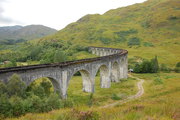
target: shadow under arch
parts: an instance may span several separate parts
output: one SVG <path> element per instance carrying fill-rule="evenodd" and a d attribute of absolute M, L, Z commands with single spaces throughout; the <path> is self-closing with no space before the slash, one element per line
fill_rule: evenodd
<path fill-rule="evenodd" d="M 120 76 L 119 78 L 120 74 L 120 69 L 119 65 L 117 61 L 115 61 L 112 65 L 111 77 L 111 81 L 114 82 L 119 82 Z"/>
<path fill-rule="evenodd" d="M 86 71 L 88 70 L 82 69 L 80 70 L 78 70 L 73 73 L 70 78 L 68 82 L 68 87 L 69 85 L 69 84 L 73 76 L 75 76 L 75 74 L 79 72 L 81 74 L 79 76 L 83 77 L 82 78 L 82 91 L 87 92 L 94 92 L 93 82 L 90 72 Z"/>
<path fill-rule="evenodd" d="M 110 71 L 107 66 L 108 65 L 104 65 L 104 64 L 100 66 L 99 67 L 96 73 L 97 75 L 99 70 L 100 74 L 100 87 L 103 88 L 109 88 L 111 86 L 110 75 Z"/>
<path fill-rule="evenodd" d="M 67 91 L 67 98 L 72 101 L 74 101 L 72 102 L 78 105 L 85 104 L 87 104 L 88 103 L 90 92 L 94 92 L 93 89 L 94 89 L 93 84 L 91 77 L 90 72 L 86 71 L 88 70 L 80 69 L 82 70 L 77 70 L 72 73 L 71 74 L 70 78 L 68 78 Z"/>

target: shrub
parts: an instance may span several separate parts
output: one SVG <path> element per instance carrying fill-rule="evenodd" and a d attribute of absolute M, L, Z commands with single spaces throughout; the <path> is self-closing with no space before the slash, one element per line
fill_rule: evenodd
<path fill-rule="evenodd" d="M 23 101 L 20 97 L 16 96 L 12 96 L 14 97 L 11 97 L 10 101 L 11 105 L 11 110 L 13 111 L 11 111 L 14 117 L 15 116 L 17 117 L 25 113 L 25 110 L 23 105 Z"/>
<path fill-rule="evenodd" d="M 175 69 L 174 70 L 175 72 L 180 73 L 180 63 L 179 61 L 176 65 Z"/>
<path fill-rule="evenodd" d="M 148 42 L 145 42 L 142 44 L 146 47 L 153 47 L 154 45 L 152 43 Z"/>
<path fill-rule="evenodd" d="M 113 93 L 111 97 L 111 99 L 116 100 L 120 100 L 121 99 L 117 94 Z"/>
<path fill-rule="evenodd" d="M 136 37 L 132 37 L 134 38 L 130 38 L 128 42 L 128 46 L 140 45 L 140 39 Z"/>
<path fill-rule="evenodd" d="M 14 74 L 10 77 L 10 81 L 9 79 L 7 86 L 7 89 L 9 96 L 18 95 L 16 96 L 24 97 L 25 95 L 26 86 L 24 82 L 22 81 L 21 80 L 19 75 L 15 74 Z"/>
<path fill-rule="evenodd" d="M 157 86 L 159 84 L 163 84 L 163 80 L 159 77 L 158 77 L 154 79 L 154 82 Z"/>
<path fill-rule="evenodd" d="M 62 103 L 58 95 L 54 93 L 55 94 L 51 94 L 48 98 L 47 101 L 47 105 L 49 110 L 57 109 L 63 107 Z"/>
<path fill-rule="evenodd" d="M 57 120 L 99 120 L 100 118 L 99 114 L 97 112 L 93 111 L 78 111 L 80 110 L 73 109 L 72 111 L 67 114 L 68 113 L 59 116 Z"/>
<path fill-rule="evenodd" d="M 46 95 L 47 96 L 49 96 L 51 92 L 50 90 L 52 87 L 51 81 L 50 83 L 46 78 L 42 78 L 42 82 L 40 84 L 43 88 Z"/>
<path fill-rule="evenodd" d="M 100 40 L 103 44 L 110 44 L 111 40 L 110 38 L 101 37 Z"/>
<path fill-rule="evenodd" d="M 90 108 L 93 104 L 93 93 L 91 93 L 89 97 L 88 104 L 88 105 Z"/>
<path fill-rule="evenodd" d="M 0 96 L 6 93 L 7 92 L 7 88 L 5 84 L 4 83 L 0 81 Z"/>
<path fill-rule="evenodd" d="M 177 67 L 173 70 L 177 73 L 180 73 L 180 67 Z"/>
<path fill-rule="evenodd" d="M 32 112 L 42 112 L 42 104 L 44 104 L 42 100 L 40 99 L 41 98 L 35 95 L 32 95 L 30 98 L 30 100 L 32 104 Z"/>
<path fill-rule="evenodd" d="M 62 100 L 62 105 L 64 108 L 68 107 L 70 107 L 68 108 L 73 107 L 74 104 L 72 100 L 68 99 L 64 100 Z"/>
<path fill-rule="evenodd" d="M 12 116 L 11 108 L 11 104 L 8 99 L 7 95 L 3 94 L 5 95 L 1 95 L 0 98 L 0 116 L 3 117 L 8 117 Z"/>
<path fill-rule="evenodd" d="M 161 64 L 160 66 L 160 70 L 164 72 L 170 72 L 171 70 L 172 69 L 168 68 L 166 64 Z"/>
<path fill-rule="evenodd" d="M 180 63 L 179 61 L 176 65 L 176 67 L 180 67 Z"/>
<path fill-rule="evenodd" d="M 145 60 L 141 63 L 137 63 L 134 68 L 134 72 L 137 73 L 157 73 L 159 69 L 158 60 L 156 55 L 154 59 L 151 59 L 151 61 Z"/>

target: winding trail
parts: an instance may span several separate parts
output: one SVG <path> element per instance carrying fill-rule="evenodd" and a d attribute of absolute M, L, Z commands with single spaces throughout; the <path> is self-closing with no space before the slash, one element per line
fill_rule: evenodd
<path fill-rule="evenodd" d="M 111 104 L 106 105 L 101 107 L 101 108 L 105 108 L 112 107 L 116 105 L 120 105 L 128 102 L 132 100 L 136 99 L 140 97 L 144 94 L 144 90 L 143 85 L 144 80 L 133 76 L 129 74 L 128 76 L 132 78 L 134 78 L 140 81 L 137 83 L 138 91 L 136 94 L 128 97 L 126 99 L 120 100 Z"/>

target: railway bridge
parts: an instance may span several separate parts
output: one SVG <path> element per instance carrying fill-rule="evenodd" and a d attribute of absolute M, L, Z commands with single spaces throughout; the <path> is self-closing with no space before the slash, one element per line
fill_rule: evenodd
<path fill-rule="evenodd" d="M 98 47 L 89 47 L 88 50 L 93 54 L 95 54 L 100 57 L 84 59 L 72 61 L 68 61 L 59 63 L 45 64 L 35 65 L 23 66 L 19 67 L 3 68 L 0 69 L 0 80 L 4 82 L 5 83 L 7 83 L 10 77 L 15 73 L 19 75 L 20 75 L 21 79 L 27 84 L 25 85 L 29 85 L 35 80 L 42 77 L 46 77 L 49 78 L 53 85 L 55 90 L 60 92 L 62 98 L 67 98 L 67 91 L 69 83 L 72 77 L 75 73 L 79 71 L 81 73 L 83 86 L 83 91 L 88 92 L 94 92 L 95 81 L 95 77 L 98 71 L 100 70 L 100 82 L 101 88 L 108 88 L 111 86 L 111 82 L 119 82 L 123 78 L 127 78 L 128 69 L 128 65 L 127 58 L 128 52 L 127 50 L 110 48 Z"/>

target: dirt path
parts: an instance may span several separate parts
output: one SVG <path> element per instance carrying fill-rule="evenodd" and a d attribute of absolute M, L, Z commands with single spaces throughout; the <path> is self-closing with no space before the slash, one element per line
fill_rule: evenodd
<path fill-rule="evenodd" d="M 134 78 L 140 81 L 137 83 L 138 91 L 135 95 L 129 96 L 128 98 L 121 100 L 118 101 L 111 104 L 106 105 L 101 107 L 101 108 L 105 108 L 112 107 L 116 105 L 120 105 L 126 103 L 130 101 L 138 98 L 143 95 L 144 91 L 143 85 L 142 85 L 144 81 L 144 80 L 133 76 L 129 74 L 128 76 L 132 78 Z"/>

